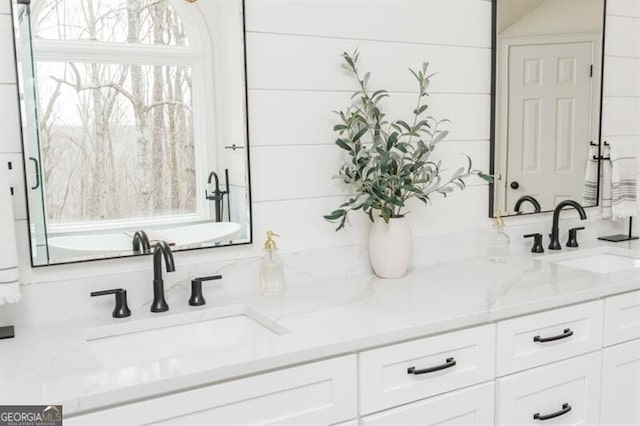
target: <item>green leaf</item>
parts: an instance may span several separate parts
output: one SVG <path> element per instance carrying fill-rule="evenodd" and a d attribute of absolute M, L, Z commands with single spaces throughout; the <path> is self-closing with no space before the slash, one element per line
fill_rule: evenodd
<path fill-rule="evenodd" d="M 478 172 L 478 176 L 482 179 L 489 183 L 494 183 L 495 181 L 494 177 L 491 175 L 486 174 L 482 172 Z"/>
<path fill-rule="evenodd" d="M 464 174 L 466 169 L 464 167 L 460 167 L 452 174 L 453 178 L 456 178 Z"/>
<path fill-rule="evenodd" d="M 406 122 L 401 120 L 397 120 L 396 123 L 401 126 L 408 132 L 412 131 L 411 130 L 411 126 L 409 126 Z"/>
<path fill-rule="evenodd" d="M 338 146 L 347 151 L 351 151 L 352 149 L 350 145 L 344 140 L 339 138 L 335 142 Z"/>
<path fill-rule="evenodd" d="M 391 150 L 392 147 L 398 142 L 398 138 L 399 136 L 397 132 L 393 132 L 393 133 L 389 135 L 386 146 L 387 146 L 387 150 Z"/>
<path fill-rule="evenodd" d="M 386 207 L 383 207 L 381 211 L 381 215 L 386 224 L 387 223 L 388 223 L 391 216 L 392 216 L 392 212 L 390 208 L 385 206 Z"/>
<path fill-rule="evenodd" d="M 447 131 L 440 131 L 440 132 L 436 134 L 432 141 L 432 144 L 435 144 L 441 141 L 447 136 L 449 132 Z"/>
<path fill-rule="evenodd" d="M 362 81 L 362 85 L 366 87 L 368 85 L 368 81 L 370 77 L 370 72 L 366 72 L 364 76 Z"/>
<path fill-rule="evenodd" d="M 355 68 L 355 64 L 353 60 L 348 53 L 344 52 L 342 56 L 343 56 L 345 60 L 349 65 L 352 69 Z"/>
<path fill-rule="evenodd" d="M 414 114 L 416 115 L 420 115 L 421 114 L 428 109 L 428 105 L 424 104 L 426 105 L 422 105 L 419 109 L 414 110 Z"/>
<path fill-rule="evenodd" d="M 366 127 L 361 129 L 353 136 L 352 141 L 354 142 L 358 141 L 368 130 Z"/>
<path fill-rule="evenodd" d="M 421 80 L 417 73 L 412 69 L 410 67 L 409 70 L 420 83 L 421 81 Z"/>
<path fill-rule="evenodd" d="M 347 215 L 347 211 L 343 209 L 337 209 L 339 210 L 335 210 L 329 214 L 322 216 L 328 221 L 335 221 Z"/>

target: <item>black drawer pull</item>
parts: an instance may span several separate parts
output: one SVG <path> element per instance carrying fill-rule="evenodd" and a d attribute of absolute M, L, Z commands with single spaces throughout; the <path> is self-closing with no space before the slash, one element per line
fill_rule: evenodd
<path fill-rule="evenodd" d="M 572 407 L 567 403 L 562 404 L 562 409 L 556 412 L 550 414 L 544 415 L 539 414 L 541 413 L 536 413 L 533 415 L 533 419 L 543 421 L 558 417 L 563 415 L 571 411 Z"/>
<path fill-rule="evenodd" d="M 544 338 L 539 336 L 534 336 L 533 339 L 534 342 L 541 342 L 541 343 L 554 341 L 559 340 L 570 337 L 574 334 L 572 330 L 568 328 L 567 328 L 563 330 L 563 334 L 558 335 Z"/>
<path fill-rule="evenodd" d="M 451 358 L 447 358 L 445 364 L 443 364 L 436 366 L 419 370 L 417 371 L 415 367 L 411 367 L 407 369 L 407 373 L 410 374 L 418 375 L 430 373 L 450 368 L 456 365 L 456 360 L 452 357 Z"/>

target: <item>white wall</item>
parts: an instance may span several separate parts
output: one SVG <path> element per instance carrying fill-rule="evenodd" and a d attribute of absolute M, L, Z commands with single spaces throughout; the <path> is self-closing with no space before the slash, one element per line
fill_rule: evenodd
<path fill-rule="evenodd" d="M 603 0 L 545 0 L 538 6 L 505 29 L 499 34 L 505 36 L 555 34 L 599 32 L 602 27 L 602 20 Z M 517 9 L 520 2 L 508 1 L 501 3 L 501 8 L 508 6 Z M 514 15 L 514 13 L 507 13 L 507 15 Z"/>
<path fill-rule="evenodd" d="M 345 199 L 341 184 L 331 179 L 340 164 L 340 153 L 333 143 L 335 136 L 331 130 L 335 120 L 330 111 L 344 107 L 354 87 L 352 80 L 340 70 L 341 52 L 360 48 L 362 68 L 372 71 L 371 85 L 391 90 L 393 99 L 388 110 L 393 115 L 406 113 L 413 104 L 415 85 L 407 69 L 428 60 L 432 70 L 440 73 L 432 80 L 430 103 L 433 116 L 452 119 L 450 138 L 438 147 L 440 157 L 453 169 L 465 161 L 460 153 L 470 154 L 477 168 L 488 169 L 490 113 L 490 52 L 491 2 L 484 0 L 246 0 L 246 12 L 254 245 L 183 253 L 176 255 L 178 268 L 215 260 L 231 260 L 259 255 L 265 229 L 275 229 L 282 235 L 280 246 L 285 253 L 365 244 L 369 224 L 362 215 L 353 216 L 351 227 L 345 232 L 335 233 L 333 225 L 325 222 L 321 216 L 337 207 Z M 605 97 L 603 131 L 605 137 L 640 135 L 640 4 L 637 0 L 609 0 L 605 76 Z M 452 232 L 488 229 L 488 187 L 475 179 L 465 191 L 453 194 L 446 200 L 436 199 L 431 207 L 413 207 L 410 217 L 417 238 Z M 43 283 L 75 277 L 150 270 L 149 258 L 106 261 L 30 269 L 23 190 L 19 170 L 14 178 L 17 187 L 15 204 L 22 276 L 25 283 Z M 0 146 L 1 159 L 12 158 L 21 166 L 14 67 L 9 39 L 11 27 L 6 0 L 0 0 Z M 513 223 L 547 223 L 549 214 L 526 219 L 518 218 Z M 311 265 L 310 268 L 325 268 L 331 265 Z"/>

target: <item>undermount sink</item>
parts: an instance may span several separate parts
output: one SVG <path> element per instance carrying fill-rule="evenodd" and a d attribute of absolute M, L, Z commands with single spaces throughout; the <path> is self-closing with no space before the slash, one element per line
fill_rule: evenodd
<path fill-rule="evenodd" d="M 118 324 L 86 329 L 84 335 L 99 361 L 106 368 L 119 368 L 156 361 L 218 348 L 222 348 L 249 343 L 272 341 L 288 331 L 275 322 L 244 305 L 226 307 L 172 315 L 166 315 Z"/>
<path fill-rule="evenodd" d="M 600 248 L 589 249 L 557 254 L 538 257 L 537 260 L 551 262 L 557 265 L 565 266 L 597 273 L 611 273 L 640 268 L 640 258 L 637 253 L 630 250 L 611 247 L 598 247 Z"/>

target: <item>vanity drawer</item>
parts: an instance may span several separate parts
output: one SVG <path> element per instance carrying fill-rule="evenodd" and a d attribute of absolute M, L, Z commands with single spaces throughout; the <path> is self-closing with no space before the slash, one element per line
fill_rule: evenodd
<path fill-rule="evenodd" d="M 603 330 L 602 319 L 602 301 L 597 301 L 499 322 L 497 328 L 497 371 L 500 376 L 596 350 L 601 347 Z"/>
<path fill-rule="evenodd" d="M 455 425 L 477 426 L 494 424 L 494 383 L 490 382 L 469 388 L 448 393 L 365 417 L 361 420 L 363 426 L 371 426 L 388 425 L 392 426 L 403 425 Z"/>
<path fill-rule="evenodd" d="M 421 339 L 363 352 L 360 356 L 359 366 L 361 409 L 363 414 L 370 413 L 484 381 L 494 378 L 495 329 L 493 324 L 474 328 Z"/>
<path fill-rule="evenodd" d="M 605 347 L 633 339 L 640 338 L 640 291 L 635 292 L 628 293 L 607 298 L 605 301 L 605 326 L 604 337 Z"/>
<path fill-rule="evenodd" d="M 64 419 L 64 424 L 163 424 L 188 425 L 272 424 L 303 424 L 316 425 L 333 424 L 357 417 L 356 355 L 342 357 L 314 363 L 178 393 L 153 399 Z"/>
<path fill-rule="evenodd" d="M 497 400 L 496 425 L 529 425 L 554 424 L 573 425 L 598 424 L 599 412 L 601 352 L 591 354 L 541 367 L 497 380 Z"/>

